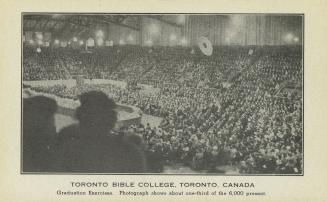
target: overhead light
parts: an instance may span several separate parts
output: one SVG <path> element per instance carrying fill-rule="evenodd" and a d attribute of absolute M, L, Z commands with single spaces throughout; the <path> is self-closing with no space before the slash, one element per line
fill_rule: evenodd
<path fill-rule="evenodd" d="M 128 37 L 128 41 L 134 41 L 134 37 L 130 34 Z"/>
<path fill-rule="evenodd" d="M 102 30 L 98 30 L 96 33 L 96 37 L 101 38 L 105 37 L 104 36 L 104 34 Z"/>
<path fill-rule="evenodd" d="M 145 42 L 147 46 L 152 46 L 153 44 L 153 43 L 151 39 L 150 39 Z"/>
<path fill-rule="evenodd" d="M 171 34 L 170 37 L 170 41 L 175 41 L 177 38 L 175 34 Z"/>
<path fill-rule="evenodd" d="M 298 37 L 294 37 L 294 42 L 299 42 L 299 38 Z"/>
<path fill-rule="evenodd" d="M 159 32 L 159 28 L 158 25 L 153 23 L 153 25 L 152 23 L 149 27 L 149 32 L 152 34 L 157 34 Z"/>
<path fill-rule="evenodd" d="M 287 42 L 291 42 L 293 39 L 293 34 L 291 33 L 287 33 L 285 37 L 285 41 Z"/>
<path fill-rule="evenodd" d="M 105 41 L 101 38 L 100 37 L 97 41 L 97 45 L 100 46 L 102 46 L 104 42 Z"/>
<path fill-rule="evenodd" d="M 187 43 L 187 41 L 185 37 L 184 36 L 181 40 L 181 44 L 184 45 L 188 44 Z"/>
<path fill-rule="evenodd" d="M 120 45 L 124 45 L 125 43 L 126 42 L 122 39 L 120 39 L 119 42 Z"/>

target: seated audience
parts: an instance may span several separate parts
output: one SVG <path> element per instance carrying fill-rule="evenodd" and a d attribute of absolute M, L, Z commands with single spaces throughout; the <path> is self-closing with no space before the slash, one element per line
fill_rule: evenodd
<path fill-rule="evenodd" d="M 183 164 L 195 170 L 204 170 L 208 172 L 219 172 L 219 166 L 228 164 L 238 168 L 239 172 L 252 174 L 263 173 L 298 174 L 302 172 L 302 103 L 301 99 L 302 81 L 302 52 L 299 46 L 256 47 L 253 55 L 248 55 L 248 47 L 214 47 L 213 55 L 209 57 L 185 47 L 136 47 L 99 49 L 88 55 L 77 50 L 47 50 L 37 54 L 26 49 L 27 56 L 24 52 L 24 80 L 66 79 L 77 72 L 82 73 L 87 78 L 100 79 L 100 78 L 123 81 L 129 84 L 127 88 L 113 84 L 84 84 L 80 86 L 70 87 L 63 85 L 30 87 L 35 91 L 48 93 L 69 99 L 78 99 L 78 94 L 93 91 L 101 91 L 116 102 L 135 106 L 141 109 L 142 113 L 162 118 L 160 125 L 155 127 L 150 124 L 129 126 L 129 128 L 115 130 L 105 127 L 105 121 L 95 117 L 83 116 L 78 116 L 79 121 L 88 120 L 81 125 L 70 126 L 62 131 L 58 141 L 65 143 L 76 143 L 82 133 L 95 130 L 95 134 L 114 134 L 123 134 L 122 142 L 135 145 L 147 155 L 149 172 L 161 172 L 165 165 Z M 131 137 L 124 135 L 127 130 L 137 135 Z M 147 84 L 147 90 L 135 86 L 139 84 Z M 52 64 L 45 63 L 50 54 Z M 66 169 L 74 170 L 71 165 Z M 96 128 L 90 123 L 96 123 Z M 98 117 L 107 117 L 103 114 Z"/>

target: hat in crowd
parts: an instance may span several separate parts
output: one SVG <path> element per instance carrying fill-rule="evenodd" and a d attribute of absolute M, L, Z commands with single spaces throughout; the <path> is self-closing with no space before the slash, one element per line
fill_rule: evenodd
<path fill-rule="evenodd" d="M 115 124 L 117 120 L 117 113 L 115 110 L 116 106 L 115 102 L 111 99 L 104 93 L 100 91 L 88 91 L 90 92 L 83 93 L 80 97 L 80 101 L 81 105 L 77 108 L 76 112 L 76 116 L 80 123 L 86 124 L 86 126 L 90 126 L 90 124 L 94 126 L 101 124 L 105 124 L 112 128 Z"/>
<path fill-rule="evenodd" d="M 50 98 L 43 96 L 33 96 L 35 97 L 25 98 L 24 97 L 23 106 L 24 115 L 29 115 L 29 113 L 32 113 L 34 117 L 35 116 L 40 116 L 46 118 L 52 116 L 57 110 L 57 106 L 58 108 L 56 101 Z"/>
<path fill-rule="evenodd" d="M 23 129 L 24 137 L 31 136 L 43 136 L 47 133 L 44 131 L 49 131 L 50 127 L 49 123 L 51 123 L 52 118 L 54 114 L 57 110 L 57 105 L 56 101 L 50 98 L 43 96 L 33 96 L 35 97 L 28 98 L 24 98 L 23 103 Z"/>

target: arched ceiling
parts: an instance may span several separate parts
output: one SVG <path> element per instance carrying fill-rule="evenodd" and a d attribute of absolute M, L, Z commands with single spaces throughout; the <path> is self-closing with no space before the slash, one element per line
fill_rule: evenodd
<path fill-rule="evenodd" d="M 137 31 L 141 29 L 140 18 L 145 17 L 156 19 L 168 24 L 179 27 L 182 26 L 173 19 L 176 19 L 176 15 L 167 15 L 169 16 L 161 15 L 136 15 L 108 14 L 23 14 L 23 31 L 44 32 L 51 32 L 53 36 L 60 38 L 69 38 L 73 36 L 81 37 L 89 35 L 91 31 L 92 32 L 97 28 L 106 26 L 107 25 L 114 24 L 132 29 Z"/>

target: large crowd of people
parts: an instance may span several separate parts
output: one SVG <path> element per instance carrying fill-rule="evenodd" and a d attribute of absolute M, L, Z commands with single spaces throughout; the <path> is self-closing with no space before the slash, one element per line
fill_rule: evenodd
<path fill-rule="evenodd" d="M 112 78 L 112 73 L 119 64 L 128 54 L 127 48 L 123 49 L 114 47 L 109 49 L 109 48 L 86 50 L 79 50 L 68 48 L 42 48 L 40 53 L 34 48 L 25 45 L 23 52 L 23 76 L 24 80 L 60 80 L 74 78 L 78 75 L 82 75 L 86 78 Z"/>
<path fill-rule="evenodd" d="M 137 143 L 147 156 L 148 172 L 162 172 L 163 165 L 180 163 L 190 167 L 194 170 L 206 170 L 206 172 L 219 172 L 219 165 L 232 165 L 238 167 L 240 173 L 255 174 L 302 174 L 302 105 L 301 96 L 290 94 L 286 96 L 277 96 L 285 88 L 295 88 L 302 85 L 302 54 L 301 47 L 282 46 L 280 47 L 250 47 L 255 50 L 252 55 L 248 53 L 249 47 L 216 47 L 211 57 L 203 56 L 196 48 L 168 47 L 147 48 L 135 47 L 97 50 L 90 54 L 82 53 L 76 50 L 48 50 L 37 53 L 30 51 L 24 59 L 24 80 L 43 80 L 64 79 L 73 74 L 73 68 L 69 68 L 73 63 L 75 67 L 74 71 L 85 70 L 79 73 L 88 78 L 103 78 L 130 81 L 137 83 L 152 84 L 159 90 L 153 93 L 148 93 L 138 89 L 126 88 L 112 84 L 85 84 L 80 86 L 70 87 L 62 85 L 32 87 L 37 91 L 45 92 L 68 98 L 77 99 L 79 94 L 95 90 L 103 92 L 117 102 L 139 107 L 146 114 L 162 117 L 162 121 L 158 127 L 154 127 L 149 124 L 134 125 L 120 129 L 115 133 L 134 133 L 143 141 Z M 53 63 L 45 64 L 50 54 L 53 59 Z"/>

